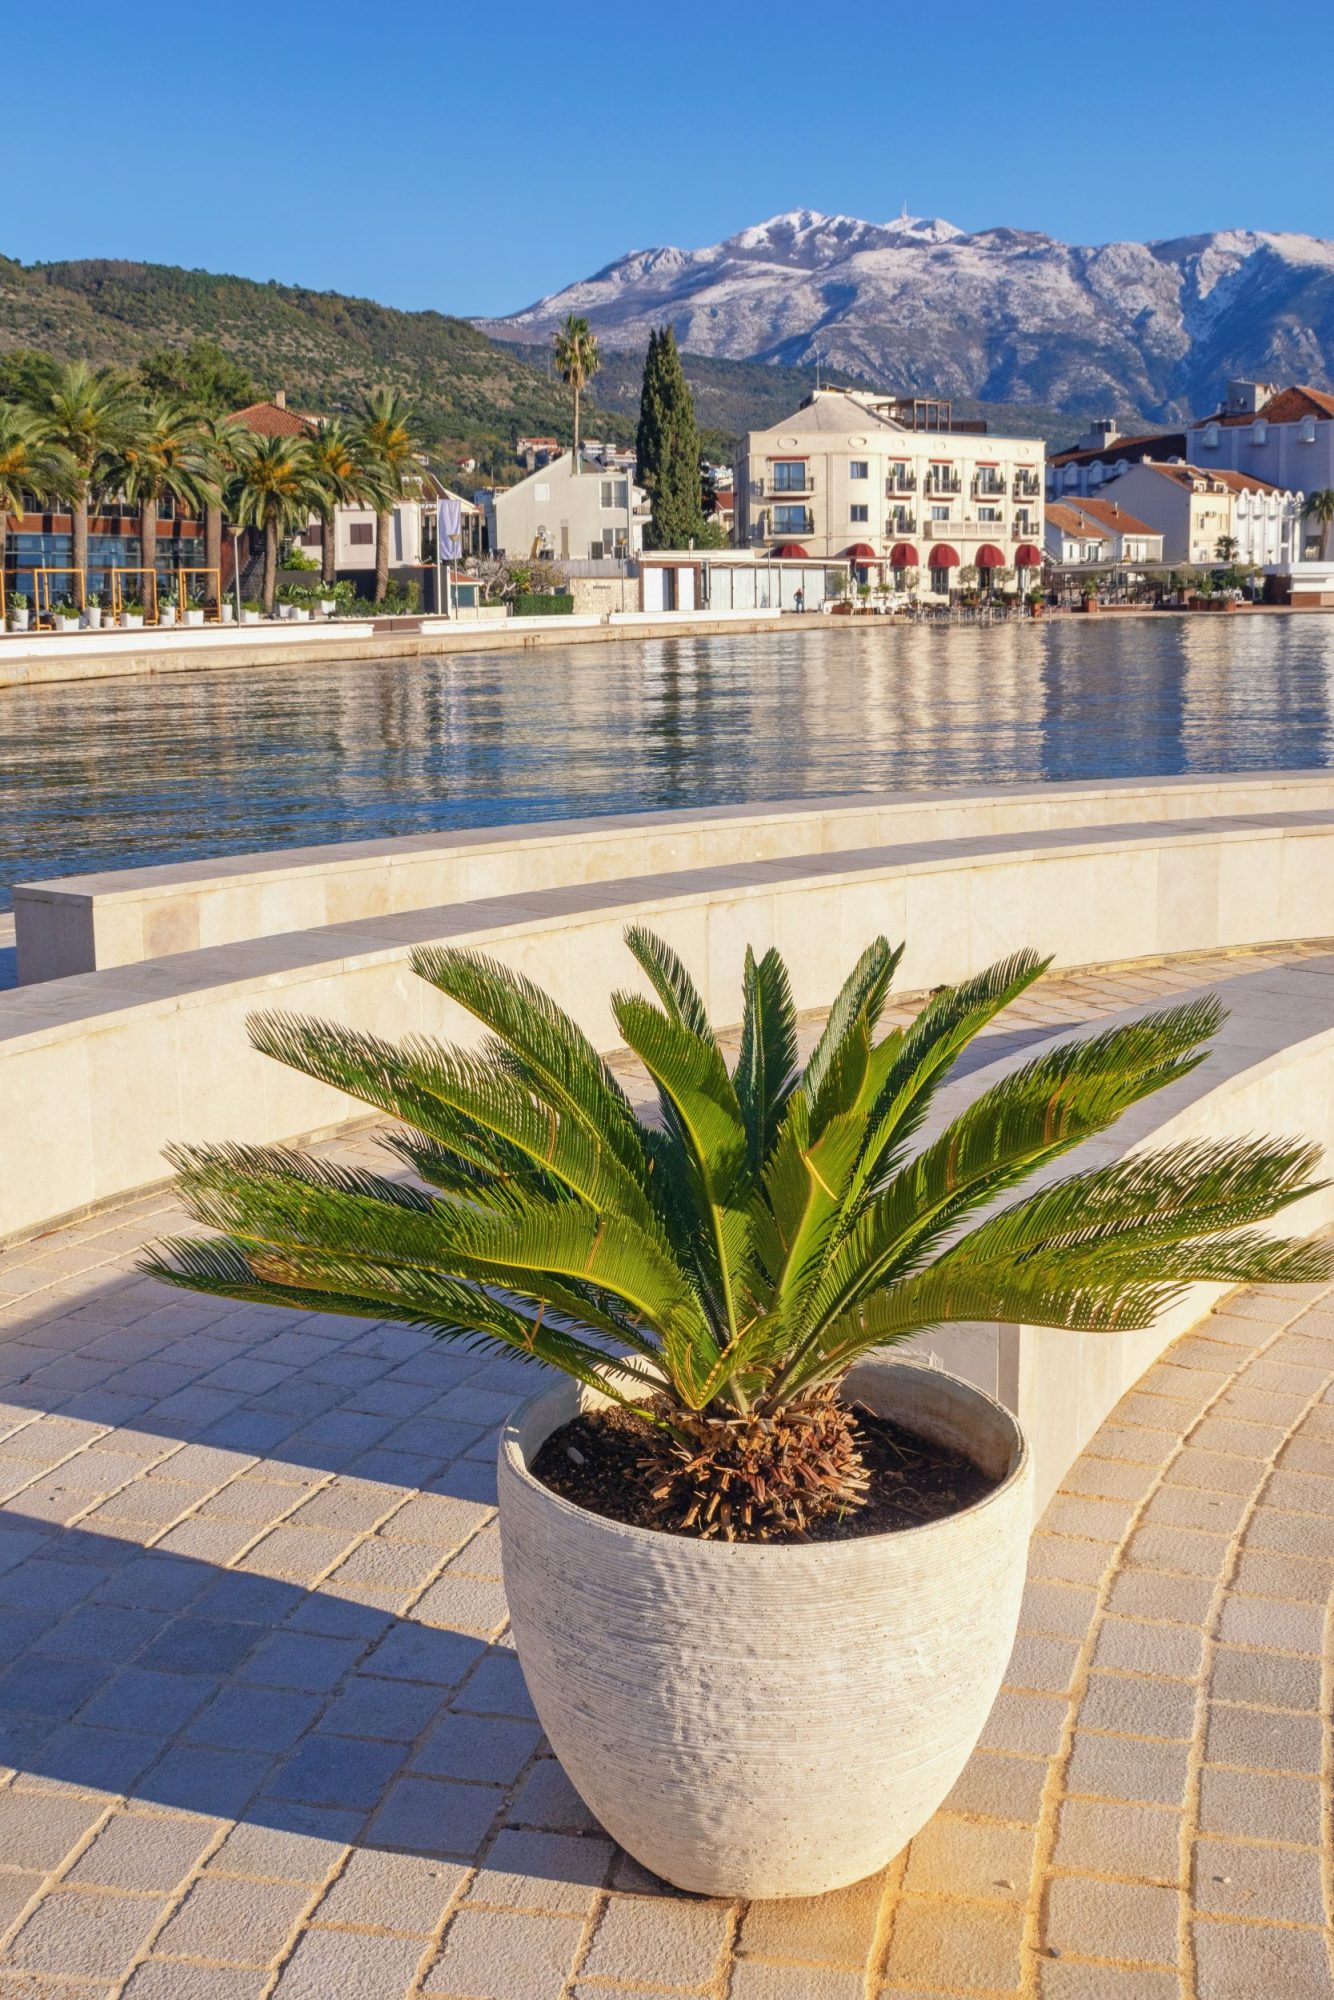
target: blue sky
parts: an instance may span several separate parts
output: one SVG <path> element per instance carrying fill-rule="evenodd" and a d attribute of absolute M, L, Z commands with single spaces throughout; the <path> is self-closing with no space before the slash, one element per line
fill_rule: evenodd
<path fill-rule="evenodd" d="M 476 314 L 512 310 L 638 246 L 705 244 L 778 211 L 804 206 L 883 220 L 907 206 L 972 229 L 1003 223 L 1081 242 L 1175 236 L 1231 225 L 1334 236 L 1334 108 L 1321 83 L 1265 56 L 1265 14 L 1236 4 L 1067 9 L 1002 0 L 921 8 L 921 31 L 901 5 L 830 9 L 770 0 L 762 7 L 680 0 L 575 10 L 525 4 L 389 10 L 343 0 L 221 11 L 152 0 L 109 17 L 102 0 L 67 0 L 59 8 L 16 7 L 4 31 L 6 198 L 0 208 L 0 251 L 25 261 L 95 255 L 150 259 L 355 293 L 396 305 Z"/>

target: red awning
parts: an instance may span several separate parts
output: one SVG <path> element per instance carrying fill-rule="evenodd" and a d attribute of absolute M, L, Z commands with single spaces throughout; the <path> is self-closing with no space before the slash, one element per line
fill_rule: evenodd
<path fill-rule="evenodd" d="M 803 546 L 794 542 L 784 542 L 776 547 L 773 552 L 775 557 L 781 559 L 789 559 L 810 560 L 808 550 Z"/>
<path fill-rule="evenodd" d="M 975 560 L 977 568 L 985 570 L 997 569 L 1005 566 L 1003 553 L 993 545 L 983 545 L 978 552 Z"/>
<path fill-rule="evenodd" d="M 877 562 L 879 558 L 875 549 L 866 543 L 858 543 L 851 546 L 844 551 L 844 558 L 857 563 Z"/>
<path fill-rule="evenodd" d="M 929 567 L 933 569 L 946 569 L 960 566 L 960 558 L 956 549 L 947 543 L 931 547 L 928 557 Z"/>
<path fill-rule="evenodd" d="M 913 545 L 905 542 L 899 542 L 893 546 L 889 559 L 890 566 L 894 568 L 915 568 L 919 566 L 918 553 Z"/>
<path fill-rule="evenodd" d="M 1041 554 L 1037 547 L 1029 543 L 1023 543 L 1017 548 L 1015 558 L 1015 567 L 1020 568 L 1041 567 Z"/>

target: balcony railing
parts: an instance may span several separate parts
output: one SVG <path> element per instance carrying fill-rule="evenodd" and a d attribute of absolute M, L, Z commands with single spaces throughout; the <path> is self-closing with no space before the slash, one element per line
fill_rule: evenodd
<path fill-rule="evenodd" d="M 1013 498 L 1038 498 L 1040 490 L 1040 483 L 1036 475 L 1016 475 L 1013 484 Z"/>
<path fill-rule="evenodd" d="M 962 490 L 961 478 L 957 475 L 939 475 L 932 473 L 927 476 L 923 490 L 927 495 L 959 495 Z"/>
<path fill-rule="evenodd" d="M 901 493 L 915 493 L 917 489 L 917 476 L 912 471 L 903 473 L 892 473 L 888 478 L 886 484 L 886 492 L 889 497 Z"/>
<path fill-rule="evenodd" d="M 796 483 L 779 484 L 771 477 L 760 476 L 753 484 L 757 497 L 781 500 L 786 497 L 801 498 L 813 494 L 816 489 L 816 481 L 814 473 L 808 470 Z"/>
<path fill-rule="evenodd" d="M 804 509 L 798 517 L 786 520 L 780 524 L 767 512 L 760 516 L 759 527 L 759 539 L 767 539 L 771 537 L 794 537 L 813 534 L 815 525 L 813 513 Z"/>
<path fill-rule="evenodd" d="M 916 517 L 912 515 L 891 515 L 887 518 L 885 532 L 888 537 L 898 537 L 905 534 L 916 533 L 917 529 Z"/>

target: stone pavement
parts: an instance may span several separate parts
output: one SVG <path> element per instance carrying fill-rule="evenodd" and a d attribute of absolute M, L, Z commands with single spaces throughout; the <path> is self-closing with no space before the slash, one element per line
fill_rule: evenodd
<path fill-rule="evenodd" d="M 440 1345 L 410 1329 L 249 1308 L 171 1293 L 134 1274 L 138 1247 L 181 1219 L 167 1194 L 124 1203 L 0 1257 L 0 2000 L 586 2000 L 690 1994 L 725 2000 L 936 2000 L 943 1994 L 1089 2000 L 1330 2000 L 1334 1851 L 1330 1813 L 1334 1655 L 1326 1609 L 1334 1579 L 1334 1296 L 1316 1291 L 1235 1294 L 1140 1381 L 1074 1466 L 1035 1534 L 1019 1643 L 983 1741 L 944 1809 L 882 1877 L 821 1901 L 741 1907 L 678 1896 L 646 1876 L 593 1825 L 543 1745 L 508 1641 L 492 1504 L 496 1424 L 538 1379 L 515 1363 Z M 1254 969 L 1251 955 L 1054 981 L 987 1040 L 985 1060 L 1062 1021 Z"/>

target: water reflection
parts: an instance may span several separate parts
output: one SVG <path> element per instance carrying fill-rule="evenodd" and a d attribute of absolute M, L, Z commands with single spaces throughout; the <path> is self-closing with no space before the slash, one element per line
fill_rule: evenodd
<path fill-rule="evenodd" d="M 14 881 L 139 862 L 462 825 L 930 784 L 1320 765 L 1330 762 L 1334 622 L 1317 615 L 1249 619 L 1081 619 L 993 630 L 884 628 L 631 642 L 543 651 L 88 684 L 0 696 L 0 900 Z"/>

